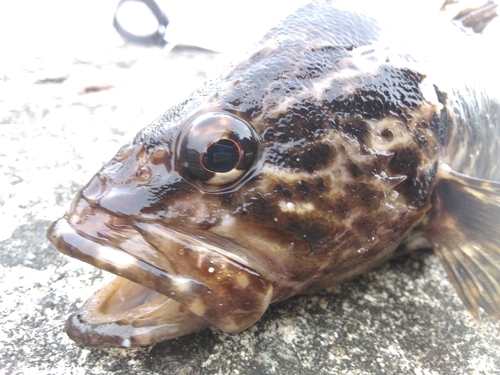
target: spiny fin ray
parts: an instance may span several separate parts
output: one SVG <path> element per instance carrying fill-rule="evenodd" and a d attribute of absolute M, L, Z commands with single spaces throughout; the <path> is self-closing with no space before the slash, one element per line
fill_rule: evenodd
<path fill-rule="evenodd" d="M 438 174 L 438 183 L 435 190 L 433 204 L 433 214 L 428 221 L 427 236 L 459 295 L 467 308 L 475 318 L 479 318 L 479 308 L 483 309 L 487 314 L 495 318 L 500 319 L 500 183 L 478 179 L 455 172 L 445 165 L 441 165 Z"/>

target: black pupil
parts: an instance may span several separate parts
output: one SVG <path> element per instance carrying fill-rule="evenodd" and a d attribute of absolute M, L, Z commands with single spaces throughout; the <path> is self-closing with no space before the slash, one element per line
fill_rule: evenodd
<path fill-rule="evenodd" d="M 240 158 L 238 145 L 236 145 L 234 141 L 227 139 L 223 139 L 211 144 L 203 155 L 202 160 L 203 166 L 208 170 L 213 172 L 222 173 L 230 171 L 235 168 Z"/>

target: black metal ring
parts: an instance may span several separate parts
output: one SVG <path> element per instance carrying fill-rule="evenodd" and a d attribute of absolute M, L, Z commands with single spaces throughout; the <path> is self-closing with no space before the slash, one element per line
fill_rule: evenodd
<path fill-rule="evenodd" d="M 168 42 L 164 38 L 166 28 L 169 23 L 169 21 L 167 17 L 154 0 L 120 0 L 115 12 L 114 17 L 113 24 L 118 33 L 127 40 L 135 43 L 146 44 L 151 44 L 159 46 L 165 46 Z M 117 14 L 119 9 L 122 4 L 129 1 L 135 1 L 144 3 L 151 10 L 158 22 L 158 29 L 152 34 L 140 36 L 134 34 L 124 29 L 117 19 Z"/>

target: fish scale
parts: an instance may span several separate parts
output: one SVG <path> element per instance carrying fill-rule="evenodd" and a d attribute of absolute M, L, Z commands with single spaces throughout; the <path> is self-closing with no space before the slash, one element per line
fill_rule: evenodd
<path fill-rule="evenodd" d="M 499 101 L 473 82 L 450 88 L 411 40 L 394 34 L 375 14 L 341 2 L 319 0 L 302 7 L 271 30 L 241 59 L 144 129 L 92 178 L 76 197 L 69 212 L 50 227 L 47 237 L 59 251 L 121 276 L 94 296 L 67 321 L 67 333 L 78 343 L 99 346 L 137 346 L 174 338 L 212 325 L 229 333 L 246 329 L 261 317 L 270 303 L 336 285 L 370 270 L 405 249 L 415 251 L 414 244 L 434 248 L 464 303 L 475 317 L 481 310 L 494 317 L 500 316 L 499 183 L 486 180 L 498 180 Z M 450 52 L 444 45 L 434 57 L 436 66 Z M 117 292 L 125 302 L 118 302 Z"/>

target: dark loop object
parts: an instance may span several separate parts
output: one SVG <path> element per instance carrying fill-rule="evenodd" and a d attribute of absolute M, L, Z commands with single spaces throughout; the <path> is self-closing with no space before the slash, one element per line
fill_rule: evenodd
<path fill-rule="evenodd" d="M 114 17 L 113 24 L 118 33 L 127 40 L 136 43 L 154 45 L 162 47 L 169 43 L 164 38 L 166 28 L 169 23 L 167 16 L 163 12 L 154 0 L 120 0 L 115 12 Z M 147 35 L 139 36 L 129 32 L 118 22 L 117 15 L 120 6 L 126 2 L 131 2 L 129 1 L 142 2 L 152 11 L 158 22 L 158 29 L 154 33 Z"/>

